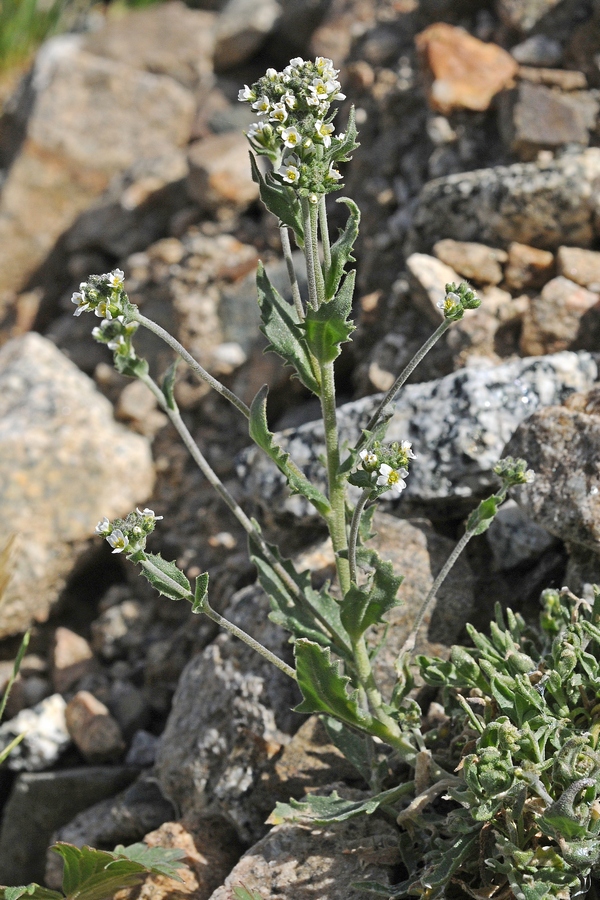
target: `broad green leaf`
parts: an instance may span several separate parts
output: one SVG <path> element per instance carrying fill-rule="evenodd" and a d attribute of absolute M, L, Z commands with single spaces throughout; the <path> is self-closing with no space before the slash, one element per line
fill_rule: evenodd
<path fill-rule="evenodd" d="M 354 201 L 346 197 L 337 198 L 337 203 L 345 203 L 349 210 L 349 216 L 344 229 L 331 248 L 331 266 L 327 274 L 326 289 L 326 300 L 331 300 L 335 295 L 338 289 L 346 264 L 355 260 L 352 254 L 353 247 L 359 233 L 360 211 Z"/>
<path fill-rule="evenodd" d="M 177 870 L 183 866 L 181 861 L 185 856 L 185 852 L 178 848 L 151 847 L 142 842 L 127 846 L 117 845 L 113 851 L 115 856 L 123 857 L 144 867 L 151 873 L 164 875 L 182 882 Z M 113 866 L 114 862 L 108 865 Z"/>
<path fill-rule="evenodd" d="M 450 877 L 466 860 L 472 854 L 477 851 L 479 840 L 479 827 L 476 834 L 465 834 L 457 838 L 451 846 L 442 856 L 434 868 L 426 873 L 424 880 L 429 887 L 434 888 L 447 883 Z"/>
<path fill-rule="evenodd" d="M 169 409 L 173 410 L 177 410 L 177 404 L 174 395 L 174 387 L 175 383 L 177 366 L 179 361 L 179 356 L 174 361 L 168 368 L 164 376 L 162 384 L 162 391 Z"/>
<path fill-rule="evenodd" d="M 288 364 L 295 368 L 299 378 L 306 387 L 318 396 L 320 391 L 319 384 L 312 369 L 310 356 L 303 329 L 299 325 L 296 311 L 293 305 L 285 301 L 271 283 L 262 265 L 259 261 L 257 273 L 258 304 L 260 308 L 262 324 L 260 329 L 270 342 L 265 350 L 273 350 Z"/>
<path fill-rule="evenodd" d="M 374 570 L 369 587 L 360 589 L 354 585 L 343 599 L 341 606 L 341 619 L 346 629 L 353 639 L 359 638 L 369 627 L 382 621 L 382 615 L 398 604 L 397 593 L 403 580 L 403 576 L 395 576 L 392 563 L 383 561 L 375 549 L 359 547 L 356 554 L 358 563 L 369 566 Z"/>
<path fill-rule="evenodd" d="M 485 500 L 481 501 L 477 508 L 471 513 L 467 521 L 466 527 L 467 531 L 472 531 L 474 535 L 479 535 L 488 529 L 497 513 L 501 501 L 499 497 L 493 495 Z"/>
<path fill-rule="evenodd" d="M 196 584 L 194 598 L 192 605 L 192 613 L 202 613 L 207 597 L 209 578 L 209 573 L 202 573 L 196 580 Z"/>
<path fill-rule="evenodd" d="M 132 360 L 115 353 L 113 357 L 115 367 L 118 372 L 129 377 L 142 377 L 148 374 L 149 369 L 148 362 L 142 358 L 136 358 Z"/>
<path fill-rule="evenodd" d="M 356 329 L 354 325 L 348 318 L 351 311 L 354 289 L 355 271 L 351 271 L 346 276 L 340 289 L 334 298 L 328 302 L 321 305 L 318 310 L 308 308 L 304 327 L 308 345 L 315 358 L 323 365 L 332 362 L 340 355 L 340 344 L 349 341 L 350 334 Z"/>
<path fill-rule="evenodd" d="M 350 725 L 364 730 L 374 722 L 369 715 L 361 710 L 358 703 L 358 693 L 355 689 L 350 695 L 347 690 L 350 683 L 350 677 L 340 674 L 341 662 L 332 660 L 329 648 L 323 648 L 317 644 L 301 638 L 295 644 L 296 671 L 298 684 L 304 699 L 295 711 L 306 713 L 324 713 Z"/>
<path fill-rule="evenodd" d="M 192 593 L 190 582 L 181 570 L 173 562 L 165 560 L 158 554 L 144 554 L 144 559 L 139 560 L 143 573 L 152 586 L 162 594 L 174 600 L 189 599 Z"/>
<path fill-rule="evenodd" d="M 327 733 L 332 742 L 355 768 L 364 780 L 369 784 L 373 775 L 371 761 L 376 758 L 375 746 L 370 736 L 355 732 L 336 719 L 324 716 L 322 720 Z"/>
<path fill-rule="evenodd" d="M 64 900 L 63 894 L 46 888 L 34 883 L 31 883 L 25 886 L 0 887 L 0 896 L 1 900 L 20 900 L 20 898 L 31 898 L 31 900 Z"/>
<path fill-rule="evenodd" d="M 302 249 L 303 245 L 303 228 L 301 207 L 296 193 L 292 188 L 278 184 L 268 174 L 265 178 L 261 173 L 256 162 L 254 155 L 250 152 L 250 160 L 253 179 L 259 186 L 260 197 L 266 208 L 276 216 L 284 224 L 291 228 L 295 235 L 298 246 Z"/>
<path fill-rule="evenodd" d="M 329 502 L 323 493 L 310 482 L 293 462 L 288 453 L 275 443 L 273 434 L 268 428 L 266 413 L 266 402 L 268 390 L 268 386 L 264 385 L 257 393 L 250 407 L 249 434 L 258 446 L 265 451 L 285 476 L 292 493 L 300 494 L 307 498 L 322 516 L 326 518 L 331 511 Z"/>
<path fill-rule="evenodd" d="M 278 802 L 275 809 L 267 821 L 268 824 L 281 824 L 286 821 L 299 822 L 304 821 L 319 825 L 326 825 L 347 820 L 362 814 L 371 815 L 381 806 L 391 805 L 397 802 L 400 796 L 407 793 L 406 786 L 402 785 L 382 792 L 362 800 L 349 800 L 341 798 L 335 789 L 329 796 L 310 794 L 300 802 L 292 798 L 289 803 Z"/>

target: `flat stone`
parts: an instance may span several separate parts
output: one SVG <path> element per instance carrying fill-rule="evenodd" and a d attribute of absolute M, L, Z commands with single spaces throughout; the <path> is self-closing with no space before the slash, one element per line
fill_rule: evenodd
<path fill-rule="evenodd" d="M 68 731 L 78 749 L 89 763 L 103 763 L 119 759 L 124 753 L 125 745 L 121 731 L 117 722 L 110 714 L 109 709 L 89 692 L 81 690 L 76 694 L 66 707 L 65 714 Z"/>
<path fill-rule="evenodd" d="M 427 182 L 419 197 L 411 230 L 404 249 L 407 255 L 413 252 L 428 252 L 435 242 L 450 235 L 457 240 L 469 241 L 474 240 L 493 246 L 505 247 L 513 241 L 549 250 L 566 243 L 589 248 L 594 243 L 600 184 L 600 148 L 593 147 L 579 153 L 567 154 L 546 163 L 520 163 L 450 175 Z"/>
<path fill-rule="evenodd" d="M 541 19 L 558 4 L 561 0 L 497 0 L 496 9 L 502 21 L 510 27 L 526 33 L 532 30 L 537 23 Z"/>
<path fill-rule="evenodd" d="M 166 415 L 158 410 L 156 399 L 147 386 L 137 379 L 127 384 L 119 396 L 115 411 L 116 418 L 127 423 L 137 431 L 151 438 L 169 422 Z"/>
<path fill-rule="evenodd" d="M 534 297 L 524 318 L 521 339 L 521 350 L 526 355 L 538 355 L 557 352 L 567 349 L 579 335 L 581 320 L 583 316 L 600 302 L 600 295 L 587 290 L 564 276 L 560 275 L 548 282 L 538 297 Z"/>
<path fill-rule="evenodd" d="M 224 884 L 211 895 L 210 900 L 230 900 L 233 886 L 242 884 L 250 891 L 257 891 L 260 895 L 289 900 L 361 900 L 365 892 L 354 884 L 366 880 L 373 880 L 386 884 L 394 880 L 393 864 L 400 860 L 397 848 L 397 832 L 395 827 L 380 818 L 362 816 L 328 828 L 312 829 L 297 825 L 281 825 L 274 828 L 245 854 L 226 879 Z M 356 790 L 350 796 L 358 798 L 364 795 Z"/>
<path fill-rule="evenodd" d="M 429 71 L 431 82 L 429 86 L 428 97 L 431 107 L 444 114 L 460 108 L 481 111 L 487 111 L 494 95 L 510 85 L 519 67 L 511 55 L 496 44 L 483 42 L 459 28 L 443 23 L 435 23 L 422 32 L 415 39 L 416 45 Z"/>
<path fill-rule="evenodd" d="M 188 190 L 191 197 L 207 212 L 213 212 L 222 205 L 242 211 L 259 197 L 258 185 L 252 181 L 248 152 L 248 143 L 244 135 L 238 132 L 228 132 L 207 137 L 191 146 L 188 157 L 190 172 L 188 178 Z"/>
<path fill-rule="evenodd" d="M 45 258 L 59 237 L 107 186 L 111 177 L 130 166 L 141 157 L 164 156 L 186 143 L 189 138 L 195 107 L 193 94 L 169 77 L 139 71 L 128 65 L 80 50 L 81 39 L 68 35 L 48 41 L 37 56 L 32 82 L 35 96 L 23 145 L 8 174 L 0 202 L 0 301 L 19 289 Z"/>
<path fill-rule="evenodd" d="M 473 242 L 463 242 L 449 239 L 436 242 L 433 249 L 436 256 L 443 262 L 452 268 L 460 275 L 478 284 L 498 284 L 503 278 L 502 264 L 506 262 L 508 256 L 504 250 Z"/>
<path fill-rule="evenodd" d="M 400 503 L 425 504 L 429 508 L 456 512 L 461 502 L 484 496 L 498 483 L 491 471 L 502 454 L 504 446 L 521 422 L 539 407 L 558 403 L 571 392 L 589 389 L 597 376 L 597 366 L 588 353 L 563 352 L 550 356 L 512 360 L 496 366 L 467 368 L 435 381 L 407 385 L 396 402 L 386 440 L 411 440 L 419 458 L 413 464 Z M 312 507 L 302 498 L 290 495 L 277 470 L 256 448 L 249 448 L 239 456 L 238 471 L 247 498 L 258 504 L 269 522 L 276 523 L 280 516 L 290 514 L 307 524 L 313 521 Z M 314 422 L 278 433 L 276 439 L 291 455 L 313 483 L 325 490 L 323 470 L 320 460 L 325 450 L 321 422 Z M 375 395 L 338 407 L 337 413 L 342 444 L 354 445 L 382 397 Z"/>
<path fill-rule="evenodd" d="M 600 552 L 600 416 L 570 410 L 563 407 L 554 406 L 537 412 L 527 421 L 522 424 L 506 447 L 506 454 L 525 457 L 537 476 L 532 484 L 516 488 L 513 495 L 528 517 L 561 539 L 583 545 L 596 552 Z"/>
<path fill-rule="evenodd" d="M 214 63 L 216 71 L 222 71 L 249 60 L 263 44 L 281 15 L 281 5 L 275 0 L 228 0 L 219 16 L 216 27 L 214 57 Z"/>
<path fill-rule="evenodd" d="M 494 570 L 499 571 L 509 570 L 525 563 L 532 564 L 545 552 L 557 543 L 556 539 L 544 528 L 529 519 L 514 500 L 508 499 L 500 508 L 488 531 L 488 543 L 492 551 Z"/>
<path fill-rule="evenodd" d="M 65 627 L 58 627 L 55 632 L 52 653 L 52 679 L 55 690 L 59 693 L 65 693 L 82 677 L 91 672 L 95 667 L 95 662 L 92 650 L 86 639 Z"/>
<path fill-rule="evenodd" d="M 544 34 L 535 34 L 511 48 L 510 52 L 513 57 L 523 66 L 537 67 L 542 66 L 553 66 L 561 61 L 563 50 L 560 42 Z"/>
<path fill-rule="evenodd" d="M 557 255 L 557 266 L 558 274 L 564 276 L 574 282 L 596 292 L 600 292 L 600 252 L 587 250 L 577 247 L 568 247 L 564 246 L 559 248 Z"/>
<path fill-rule="evenodd" d="M 0 546 L 16 531 L 19 550 L 14 554 L 12 578 L 6 591 L 0 627 L 0 637 L 24 631 L 32 621 L 45 621 L 87 539 L 93 535 L 96 523 L 104 514 L 110 518 L 126 514 L 149 497 L 155 478 L 148 441 L 114 422 L 111 403 L 97 391 L 94 383 L 61 354 L 51 342 L 34 332 L 8 342 L 0 351 Z"/>
<path fill-rule="evenodd" d="M 529 81 L 522 81 L 515 90 L 504 94 L 500 106 L 500 128 L 503 139 L 513 153 L 523 160 L 534 160 L 540 150 L 546 149 L 553 150 L 565 144 L 579 144 L 585 146 L 589 143 L 589 135 L 583 112 L 576 106 L 564 99 L 560 93 L 540 84 L 534 84 Z"/>
<path fill-rule="evenodd" d="M 445 287 L 447 283 L 459 283 L 461 279 L 455 270 L 441 260 L 426 254 L 414 253 L 406 259 L 406 267 L 409 277 L 409 282 L 413 289 L 411 296 L 414 303 L 427 317 L 432 324 L 439 325 L 443 319 L 443 313 L 437 304 L 445 299 L 446 291 Z"/>
<path fill-rule="evenodd" d="M 528 66 L 522 65 L 519 69 L 519 78 L 530 83 L 550 87 L 555 87 L 563 91 L 567 92 L 586 89 L 588 85 L 585 73 L 577 71 L 562 69 L 555 69 L 536 66 Z M 514 56 L 514 48 L 512 52 Z"/>
<path fill-rule="evenodd" d="M 151 73 L 169 76 L 189 88 L 196 90 L 201 86 L 204 90 L 212 83 L 212 57 L 214 49 L 214 28 L 217 16 L 205 10 L 191 9 L 177 0 L 143 9 L 128 10 L 126 14 L 108 16 L 106 26 L 85 36 L 83 47 L 86 51 Z"/>
<path fill-rule="evenodd" d="M 532 288 L 541 288 L 554 275 L 554 255 L 550 252 L 516 242 L 511 242 L 508 248 L 508 260 L 504 272 L 506 285 L 516 291 Z"/>
<path fill-rule="evenodd" d="M 44 878 L 45 853 L 54 832 L 87 807 L 120 791 L 135 778 L 138 770 L 122 767 L 86 767 L 65 769 L 54 772 L 18 775 L 5 808 L 0 831 L 0 882 L 9 885 L 29 884 L 32 880 L 42 883 Z"/>
<path fill-rule="evenodd" d="M 65 716 L 66 704 L 61 694 L 52 694 L 30 709 L 24 709 L 13 718 L 0 725 L 0 748 L 4 749 L 15 737 L 24 733 L 25 737 L 12 751 L 5 764 L 10 770 L 33 772 L 51 768 L 58 760 L 63 752 L 70 744 L 70 736 L 67 729 Z"/>

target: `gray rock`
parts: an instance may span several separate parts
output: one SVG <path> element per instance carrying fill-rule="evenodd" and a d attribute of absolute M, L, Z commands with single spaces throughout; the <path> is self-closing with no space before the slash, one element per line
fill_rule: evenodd
<path fill-rule="evenodd" d="M 589 143 L 589 135 L 583 111 L 560 93 L 543 85 L 522 81 L 515 90 L 503 93 L 499 107 L 500 117 L 500 130 L 504 141 L 512 152 L 525 161 L 535 160 L 539 151 L 545 149 L 555 150 L 565 144 L 577 144 L 585 146 Z"/>
<path fill-rule="evenodd" d="M 86 541 L 94 534 L 95 524 L 104 514 L 111 518 L 125 514 L 148 498 L 153 486 L 154 475 L 148 439 L 135 435 L 114 421 L 111 404 L 96 389 L 94 383 L 61 354 L 52 343 L 34 332 L 5 344 L 0 353 L 0 546 L 13 531 L 19 534 L 11 581 L 7 587 L 0 625 L 0 637 L 25 630 L 32 620 L 45 621 Z"/>
<path fill-rule="evenodd" d="M 493 557 L 495 571 L 508 570 L 524 563 L 532 563 L 551 547 L 558 542 L 548 531 L 529 519 L 514 500 L 510 499 L 503 504 L 488 530 L 487 534 Z"/>
<path fill-rule="evenodd" d="M 497 12 L 504 23 L 510 27 L 526 33 L 532 30 L 536 23 L 556 6 L 561 0 L 497 0 L 496 4 Z"/>
<path fill-rule="evenodd" d="M 539 411 L 519 427 L 505 449 L 508 454 L 525 457 L 537 476 L 533 483 L 514 490 L 514 497 L 530 518 L 562 540 L 582 545 L 596 552 L 600 551 L 600 416 L 561 407 L 553 407 Z"/>
<path fill-rule="evenodd" d="M 140 729 L 133 736 L 125 761 L 127 765 L 136 766 L 143 768 L 151 767 L 154 764 L 159 744 L 159 738 L 147 731 Z"/>
<path fill-rule="evenodd" d="M 562 45 L 556 40 L 543 34 L 535 34 L 511 49 L 511 54 L 521 65 L 540 66 L 554 66 L 560 62 L 562 55 Z"/>
<path fill-rule="evenodd" d="M 215 38 L 214 63 L 216 71 L 222 71 L 249 60 L 265 41 L 281 14 L 281 5 L 275 0 L 228 0 L 217 21 Z"/>
<path fill-rule="evenodd" d="M 388 430 L 387 440 L 411 440 L 418 457 L 413 464 L 401 502 L 411 501 L 455 513 L 461 500 L 471 501 L 486 494 L 497 482 L 491 471 L 507 442 L 522 421 L 540 407 L 554 404 L 570 393 L 590 387 L 597 375 L 597 366 L 588 353 L 565 352 L 549 356 L 518 359 L 493 367 L 471 367 L 431 382 L 407 385 L 396 402 L 394 414 Z M 246 496 L 261 506 L 269 521 L 288 513 L 309 523 L 313 517 L 312 507 L 299 495 L 289 496 L 283 478 L 262 452 L 250 447 L 240 457 L 238 471 Z M 325 475 L 320 459 L 325 452 L 321 424 L 316 422 L 283 432 L 275 437 L 313 482 L 325 489 Z M 342 444 L 354 445 L 381 398 L 375 395 L 338 407 L 338 415 Z"/>
<path fill-rule="evenodd" d="M 210 135 L 191 145 L 188 156 L 189 172 L 187 183 L 189 195 L 200 207 L 204 213 L 214 213 L 222 206 L 240 212 L 244 210 L 259 197 L 259 188 L 252 178 L 248 155 L 249 145 L 244 134 L 237 131 L 228 131 L 223 133 Z"/>
<path fill-rule="evenodd" d="M 433 180 L 424 187 L 419 197 L 405 252 L 428 252 L 436 241 L 451 236 L 456 240 L 473 241 L 504 247 L 512 241 L 552 249 L 566 243 L 586 247 L 593 243 L 597 229 L 598 189 L 600 182 L 600 148 L 590 148 L 581 153 L 569 153 L 549 162 L 521 163 L 455 174 Z"/>
<path fill-rule="evenodd" d="M 13 718 L 0 726 L 0 746 L 3 750 L 14 738 L 24 733 L 25 737 L 12 751 L 5 764 L 10 770 L 33 772 L 41 771 L 54 765 L 71 741 L 65 718 L 66 702 L 60 694 L 52 694 L 31 709 L 24 709 Z"/>
<path fill-rule="evenodd" d="M 84 767 L 45 773 L 21 774 L 17 777 L 4 811 L 0 833 L 0 883 L 7 885 L 27 884 L 33 881 L 42 882 L 44 877 L 45 853 L 54 832 L 87 807 L 120 791 L 136 777 L 137 769 L 114 767 Z"/>
<path fill-rule="evenodd" d="M 224 884 L 211 895 L 210 900 L 230 900 L 232 886 L 243 884 L 249 891 L 256 891 L 262 896 L 276 897 L 284 900 L 361 900 L 365 892 L 355 885 L 358 881 L 373 880 L 388 884 L 394 878 L 393 866 L 400 862 L 397 846 L 397 832 L 393 825 L 375 817 L 364 816 L 327 828 L 312 829 L 297 825 L 279 825 L 245 854 L 231 872 Z M 364 795 L 354 790 L 350 796 L 358 798 Z"/>

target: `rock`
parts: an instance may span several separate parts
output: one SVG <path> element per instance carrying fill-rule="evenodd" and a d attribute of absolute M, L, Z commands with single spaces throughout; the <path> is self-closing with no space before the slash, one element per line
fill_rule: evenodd
<path fill-rule="evenodd" d="M 557 266 L 558 274 L 597 293 L 600 292 L 600 252 L 587 250 L 577 247 L 568 247 L 564 246 L 558 248 L 557 259 Z"/>
<path fill-rule="evenodd" d="M 212 83 L 212 57 L 214 49 L 214 27 L 217 16 L 213 13 L 188 8 L 183 2 L 172 1 L 145 9 L 130 10 L 124 15 L 108 17 L 105 27 L 85 36 L 83 47 L 86 51 L 151 73 L 169 76 L 192 90 L 205 89 Z"/>
<path fill-rule="evenodd" d="M 0 496 L 0 546 L 13 531 L 18 534 L 18 552 L 14 553 L 13 576 L 5 594 L 0 636 L 22 632 L 33 621 L 45 621 L 83 547 L 82 543 L 94 534 L 95 525 L 102 516 L 122 516 L 147 499 L 153 487 L 154 474 L 148 441 L 114 422 L 111 403 L 98 393 L 94 384 L 47 340 L 34 332 L 8 342 L 0 351 Z"/>
<path fill-rule="evenodd" d="M 562 47 L 560 42 L 544 34 L 535 34 L 510 49 L 510 54 L 523 66 L 553 66 L 560 62 L 562 57 Z"/>
<path fill-rule="evenodd" d="M 501 19 L 508 27 L 527 33 L 532 30 L 539 21 L 561 1 L 559 0 L 497 0 L 496 5 L 497 12 Z"/>
<path fill-rule="evenodd" d="M 519 427 L 506 447 L 506 454 L 525 457 L 537 476 L 532 484 L 516 488 L 513 495 L 529 518 L 563 540 L 583 545 L 598 553 L 600 548 L 600 416 L 570 410 L 563 407 L 553 406 L 538 411 Z"/>
<path fill-rule="evenodd" d="M 138 730 L 149 724 L 151 713 L 150 707 L 143 691 L 128 680 L 116 678 L 111 685 L 107 703 L 108 709 L 118 724 L 124 738 L 127 742 L 135 733 L 143 734 Z"/>
<path fill-rule="evenodd" d="M 447 265 L 451 267 L 461 276 L 478 284 L 489 284 L 496 285 L 502 280 L 503 274 L 501 265 L 507 261 L 507 254 L 503 250 L 476 243 L 455 241 L 451 239 L 445 239 L 436 243 L 433 249 L 436 256 Z"/>
<path fill-rule="evenodd" d="M 519 69 L 519 78 L 533 84 L 557 88 L 565 92 L 579 91 L 587 88 L 587 80 L 583 72 L 560 69 L 554 69 L 539 67 L 521 66 Z M 563 100 L 567 103 L 570 98 L 564 96 Z M 555 95 L 560 98 L 560 93 Z"/>
<path fill-rule="evenodd" d="M 91 641 L 94 651 L 106 660 L 125 659 L 129 652 L 141 646 L 145 642 L 146 629 L 152 613 L 150 608 L 133 599 L 126 599 L 121 602 L 107 608 L 100 615 L 91 625 Z"/>
<path fill-rule="evenodd" d="M 0 725 L 0 748 L 4 749 L 14 738 L 24 733 L 25 737 L 11 752 L 5 764 L 10 770 L 32 772 L 41 771 L 52 767 L 70 743 L 70 737 L 67 728 L 65 715 L 66 703 L 60 694 L 52 694 L 31 709 L 24 709 L 13 718 Z"/>
<path fill-rule="evenodd" d="M 179 873 L 183 883 L 166 876 L 149 876 L 135 894 L 136 900 L 177 900 L 189 897 L 193 900 L 207 900 L 228 874 L 239 859 L 243 848 L 232 826 L 223 816 L 207 814 L 179 822 L 165 822 L 158 829 L 144 836 L 144 842 L 150 847 L 176 848 L 183 851 L 182 868 Z"/>
<path fill-rule="evenodd" d="M 533 288 L 540 288 L 554 275 L 554 257 L 552 253 L 516 242 L 511 242 L 508 248 L 508 261 L 504 271 L 506 286 L 516 291 Z"/>
<path fill-rule="evenodd" d="M 214 63 L 216 71 L 223 71 L 250 60 L 265 41 L 281 14 L 281 5 L 275 0 L 228 0 L 217 21 L 215 38 Z"/>
<path fill-rule="evenodd" d="M 529 309 L 524 318 L 521 339 L 521 348 L 524 355 L 538 355 L 557 352 L 568 348 L 578 336 L 582 317 L 600 302 L 600 295 L 587 290 L 561 274 L 547 283 L 539 296 L 532 299 Z"/>
<path fill-rule="evenodd" d="M 553 150 L 565 144 L 577 144 L 585 146 L 589 143 L 589 135 L 583 113 L 579 108 L 566 100 L 560 93 L 540 84 L 534 84 L 529 81 L 522 81 L 515 90 L 504 94 L 500 106 L 500 130 L 504 141 L 513 153 L 523 160 L 534 160 L 540 150 L 546 149 Z"/>
<path fill-rule="evenodd" d="M 331 0 L 280 0 L 281 13 L 267 42 L 267 49 L 270 54 L 275 54 L 277 59 L 282 60 L 284 66 L 292 57 L 305 55 L 313 33 L 323 20 L 332 6 Z M 310 49 L 308 57 L 325 54 L 316 53 Z"/>
<path fill-rule="evenodd" d="M 81 811 L 103 799 L 112 796 L 131 782 L 137 773 L 134 769 L 122 767 L 87 767 L 64 769 L 54 772 L 18 775 L 5 808 L 0 831 L 0 882 L 9 885 L 27 884 L 32 881 L 43 882 L 45 854 L 53 833 Z"/>
<path fill-rule="evenodd" d="M 297 825 L 278 825 L 250 849 L 233 869 L 222 886 L 211 895 L 210 900 L 231 900 L 233 886 L 243 884 L 248 891 L 256 891 L 262 895 L 288 900 L 358 900 L 364 897 L 364 891 L 355 884 L 368 879 L 388 884 L 395 879 L 394 866 L 400 859 L 397 847 L 397 832 L 393 825 L 382 819 L 362 816 L 328 828 L 312 829 Z M 358 798 L 364 795 L 355 790 L 350 796 Z"/>
<path fill-rule="evenodd" d="M 92 650 L 86 639 L 65 627 L 58 627 L 55 632 L 52 656 L 52 679 L 55 690 L 62 694 L 67 692 L 79 679 L 95 669 L 95 662 Z"/>
<path fill-rule="evenodd" d="M 44 259 L 59 237 L 107 186 L 112 176 L 132 165 L 139 157 L 163 157 L 185 144 L 189 137 L 195 105 L 192 94 L 169 77 L 137 71 L 128 65 L 93 55 L 80 49 L 81 39 L 69 34 L 46 43 L 38 55 L 32 79 L 35 95 L 23 145 L 6 178 L 0 203 L 0 298 L 21 287 Z"/>
<path fill-rule="evenodd" d="M 430 26 L 415 38 L 416 45 L 428 68 L 431 82 L 429 86 L 428 98 L 431 106 L 445 115 L 455 109 L 464 109 L 484 111 L 489 108 L 492 98 L 499 92 L 510 85 L 518 69 L 516 61 L 504 50 L 496 44 L 483 42 L 459 28 L 439 22 Z"/>
<path fill-rule="evenodd" d="M 514 500 L 510 499 L 503 504 L 488 530 L 488 541 L 493 557 L 493 566 L 496 571 L 510 570 L 524 563 L 533 563 L 557 542 L 549 532 L 529 519 Z"/>
<path fill-rule="evenodd" d="M 159 743 L 159 738 L 147 731 L 140 729 L 134 733 L 130 746 L 125 759 L 126 765 L 134 766 L 142 768 L 150 767 L 154 765 Z"/>
<path fill-rule="evenodd" d="M 258 185 L 252 180 L 248 154 L 248 142 L 243 134 L 236 131 L 207 137 L 191 146 L 188 157 L 190 170 L 188 178 L 188 190 L 190 195 L 200 206 L 204 212 L 213 213 L 223 205 L 241 212 L 259 197 Z"/>
<path fill-rule="evenodd" d="M 571 69 L 577 69 L 585 73 L 590 84 L 596 87 L 600 86 L 600 70 L 597 64 L 596 56 L 600 47 L 600 20 L 596 14 L 592 18 L 588 18 L 573 31 L 564 49 L 564 63 Z"/>
<path fill-rule="evenodd" d="M 413 289 L 412 299 L 417 308 L 424 313 L 432 324 L 439 325 L 443 318 L 443 313 L 438 306 L 439 302 L 443 301 L 446 294 L 446 283 L 457 283 L 461 280 L 456 271 L 444 262 L 426 254 L 414 253 L 405 260 L 409 278 L 409 283 Z"/>
<path fill-rule="evenodd" d="M 87 691 L 79 691 L 66 707 L 65 714 L 68 731 L 73 741 L 86 760 L 90 764 L 104 763 L 118 759 L 123 755 L 125 744 L 117 721 L 111 716 L 107 707 Z"/>
<path fill-rule="evenodd" d="M 127 384 L 119 396 L 115 412 L 116 417 L 122 421 L 130 423 L 138 432 L 151 437 L 168 423 L 168 419 L 166 415 L 158 410 L 156 399 L 149 389 L 140 380 L 135 380 Z"/>
<path fill-rule="evenodd" d="M 593 147 L 581 153 L 567 154 L 546 163 L 520 163 L 446 176 L 429 182 L 421 191 L 405 249 L 406 254 L 418 251 L 427 252 L 436 241 L 451 235 L 457 240 L 475 240 L 494 246 L 506 247 L 512 241 L 551 250 L 566 243 L 589 248 L 595 238 L 598 186 L 600 182 L 600 148 Z"/>
<path fill-rule="evenodd" d="M 396 403 L 386 440 L 411 440 L 419 458 L 412 465 L 406 488 L 402 495 L 403 511 L 412 503 L 422 510 L 422 505 L 456 515 L 461 502 L 485 496 L 497 482 L 491 471 L 502 454 L 504 446 L 521 422 L 539 407 L 558 403 L 571 392 L 589 389 L 597 376 L 597 367 L 588 353 L 563 352 L 552 356 L 512 360 L 497 366 L 469 368 L 430 382 L 406 385 Z M 277 522 L 279 516 L 290 514 L 308 524 L 313 521 L 312 507 L 299 496 L 290 497 L 276 468 L 254 447 L 239 456 L 238 472 L 246 497 L 259 504 L 268 522 Z M 276 441 L 289 452 L 312 482 L 325 489 L 321 458 L 324 448 L 320 421 L 276 434 Z M 382 397 L 375 395 L 338 407 L 337 413 L 342 443 L 353 446 Z"/>

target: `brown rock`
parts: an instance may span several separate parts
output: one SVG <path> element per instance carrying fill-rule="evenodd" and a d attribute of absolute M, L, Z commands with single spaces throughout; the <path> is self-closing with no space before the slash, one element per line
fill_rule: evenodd
<path fill-rule="evenodd" d="M 118 724 L 105 705 L 98 700 L 89 691 L 79 691 L 68 704 L 65 712 L 67 728 L 73 741 L 88 763 L 96 764 L 114 761 L 121 757 L 125 749 L 125 744 Z"/>
<path fill-rule="evenodd" d="M 569 247 L 563 246 L 558 249 L 557 258 L 557 266 L 558 274 L 564 276 L 572 281 L 593 291 L 600 292 L 600 252 L 588 250 L 576 247 Z"/>
<path fill-rule="evenodd" d="M 443 313 L 437 304 L 443 300 L 446 294 L 445 285 L 452 282 L 457 283 L 461 280 L 455 270 L 437 258 L 421 253 L 415 253 L 410 255 L 406 262 L 409 279 L 409 283 L 412 288 L 411 298 L 416 306 L 429 320 L 433 324 L 438 325 L 443 319 Z"/>
<path fill-rule="evenodd" d="M 508 287 L 515 290 L 522 290 L 530 288 L 541 288 L 552 276 L 554 272 L 554 255 L 550 252 L 512 241 L 508 249 L 508 260 L 505 270 L 505 282 Z"/>
<path fill-rule="evenodd" d="M 58 627 L 55 632 L 52 656 L 52 679 L 55 690 L 60 693 L 65 693 L 81 678 L 96 667 L 92 650 L 86 639 L 65 627 Z"/>
<path fill-rule="evenodd" d="M 504 250 L 473 242 L 463 242 L 450 239 L 446 239 L 436 242 L 433 249 L 436 256 L 443 262 L 454 269 L 460 275 L 479 284 L 489 284 L 496 285 L 501 281 L 503 276 L 501 264 L 507 261 L 507 255 Z"/>
<path fill-rule="evenodd" d="M 583 72 L 561 69 L 555 69 L 533 66 L 520 66 L 518 74 L 520 79 L 536 84 L 544 85 L 548 87 L 556 87 L 565 92 L 587 89 L 587 78 Z"/>
<path fill-rule="evenodd" d="M 459 108 L 481 111 L 488 109 L 492 99 L 497 93 L 510 85 L 518 69 L 518 64 L 508 53 L 496 44 L 480 41 L 463 30 L 444 23 L 435 23 L 416 36 L 416 44 L 430 73 L 429 102 L 433 108 L 445 114 Z"/>
<path fill-rule="evenodd" d="M 156 398 L 141 381 L 135 380 L 125 386 L 119 397 L 115 413 L 117 418 L 130 423 L 135 430 L 150 437 L 167 424 L 169 418 L 158 410 Z"/>
<path fill-rule="evenodd" d="M 248 143 L 243 134 L 235 131 L 211 136 L 192 145 L 188 157 L 190 168 L 188 179 L 188 189 L 191 197 L 198 202 L 205 211 L 213 212 L 223 204 L 240 212 L 258 198 L 258 185 L 252 181 L 248 155 Z"/>
<path fill-rule="evenodd" d="M 565 144 L 574 143 L 585 146 L 590 142 L 586 119 L 582 109 L 565 98 L 558 92 L 544 86 L 523 80 L 516 89 L 503 95 L 500 107 L 500 129 L 504 140 L 511 150 L 523 160 L 528 161 L 534 160 L 541 149 L 554 149 Z"/>
<path fill-rule="evenodd" d="M 568 348 L 578 335 L 581 317 L 599 303 L 600 297 L 597 293 L 593 293 L 562 276 L 558 276 L 546 284 L 540 295 L 532 300 L 529 309 L 524 318 L 521 340 L 521 349 L 524 355 L 534 356 L 561 351 Z"/>

